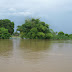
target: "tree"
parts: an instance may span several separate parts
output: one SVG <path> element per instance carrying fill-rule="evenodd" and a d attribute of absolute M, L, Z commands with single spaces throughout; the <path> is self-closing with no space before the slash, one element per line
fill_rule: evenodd
<path fill-rule="evenodd" d="M 0 20 L 0 29 L 2 27 L 8 29 L 8 32 L 12 35 L 14 31 L 14 22 L 12 22 L 8 19 L 2 19 L 4 20 Z"/>
<path fill-rule="evenodd" d="M 49 26 L 48 24 L 45 24 L 45 22 L 42 22 L 38 19 L 33 19 L 35 18 L 29 20 L 25 20 L 25 23 L 20 26 L 18 26 L 17 30 L 20 31 L 22 39 L 23 38 L 36 39 L 49 39 L 53 36 L 52 35 L 50 31 Z"/>
<path fill-rule="evenodd" d="M 57 39 L 60 39 L 63 40 L 61 39 L 68 40 L 69 38 L 68 34 L 64 34 L 64 32 L 60 31 L 57 36 Z"/>
<path fill-rule="evenodd" d="M 69 35 L 67 34 L 64 35 L 69 37 Z"/>
<path fill-rule="evenodd" d="M 64 32 L 61 31 L 57 34 L 61 36 L 62 35 L 64 35 Z"/>
<path fill-rule="evenodd" d="M 17 31 L 13 33 L 13 36 L 19 36 L 19 33 Z"/>
<path fill-rule="evenodd" d="M 72 34 L 69 34 L 69 38 L 72 39 Z"/>
<path fill-rule="evenodd" d="M 9 39 L 11 36 L 9 32 L 8 33 L 8 29 L 2 28 L 0 28 L 0 39 Z"/>

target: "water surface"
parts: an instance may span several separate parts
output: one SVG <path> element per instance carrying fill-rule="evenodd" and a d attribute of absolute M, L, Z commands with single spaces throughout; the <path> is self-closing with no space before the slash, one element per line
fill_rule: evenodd
<path fill-rule="evenodd" d="M 24 40 L 20 39 L 16 38 L 18 39 L 2 40 L 0 40 L 0 72 L 72 72 L 72 41 L 70 40 L 34 40 L 26 39 Z"/>

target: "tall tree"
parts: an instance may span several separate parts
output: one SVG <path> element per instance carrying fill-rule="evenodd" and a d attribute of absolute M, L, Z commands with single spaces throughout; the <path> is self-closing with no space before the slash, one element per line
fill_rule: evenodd
<path fill-rule="evenodd" d="M 32 19 L 30 20 L 25 20 L 25 23 L 21 25 L 23 26 L 18 26 L 18 29 L 16 30 L 20 31 L 22 39 L 23 38 L 36 39 L 50 39 L 52 36 L 51 31 L 50 33 L 49 25 L 44 22 L 42 22 L 38 19 Z"/>
<path fill-rule="evenodd" d="M 0 20 L 0 28 L 3 27 L 9 30 L 7 31 L 11 34 L 13 34 L 14 30 L 14 22 L 12 22 L 8 19 L 2 19 L 4 20 Z"/>

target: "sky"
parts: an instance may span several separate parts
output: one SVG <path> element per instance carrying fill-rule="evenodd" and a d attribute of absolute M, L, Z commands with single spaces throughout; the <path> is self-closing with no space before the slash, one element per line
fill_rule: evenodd
<path fill-rule="evenodd" d="M 22 25 L 24 23 L 25 19 L 30 18 L 40 18 L 40 20 L 46 22 L 46 24 L 49 24 L 51 29 L 53 29 L 55 31 L 60 32 L 58 31 L 63 31 L 64 33 L 68 33 L 68 34 L 72 33 L 72 19 L 71 21 L 72 17 L 72 0 L 1 0 L 0 3 L 0 19 L 9 19 L 15 23 L 15 32 L 18 25 Z"/>

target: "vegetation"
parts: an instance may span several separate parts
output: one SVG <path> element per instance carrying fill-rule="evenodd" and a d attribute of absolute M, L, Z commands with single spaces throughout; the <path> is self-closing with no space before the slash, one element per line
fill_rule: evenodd
<path fill-rule="evenodd" d="M 11 20 L 6 19 L 0 20 L 0 39 L 9 39 L 12 35 L 15 36 L 21 36 L 22 39 L 25 39 L 23 38 L 28 39 L 51 39 L 55 40 L 53 39 L 58 40 L 64 40 L 62 39 L 67 40 L 72 39 L 72 34 L 66 34 L 62 31 L 58 32 L 54 32 L 53 30 L 49 28 L 49 25 L 44 22 L 43 22 L 38 19 L 33 19 L 35 18 L 31 19 L 25 20 L 25 23 L 20 26 L 19 25 L 16 32 L 15 33 L 14 30 L 14 22 L 9 21 Z M 20 32 L 19 34 L 17 31 L 21 31 Z"/>
<path fill-rule="evenodd" d="M 51 39 L 53 36 L 50 31 L 49 26 L 48 24 L 45 24 L 45 22 L 42 22 L 38 19 L 32 19 L 30 20 L 26 20 L 24 24 L 21 25 L 23 26 L 18 26 L 18 29 L 16 30 L 20 31 L 21 37 L 22 38 L 36 39 Z"/>
<path fill-rule="evenodd" d="M 72 35 L 70 33 L 70 35 L 63 33 L 65 32 L 60 31 L 60 32 L 57 33 L 59 34 L 54 35 L 52 39 L 63 40 L 68 40 L 72 39 Z"/>
<path fill-rule="evenodd" d="M 13 36 L 19 36 L 19 33 L 17 31 L 13 33 Z"/>
<path fill-rule="evenodd" d="M 11 21 L 7 19 L 2 19 L 4 20 L 0 20 L 0 39 L 9 39 L 13 33 L 14 31 L 14 22 L 11 22 Z"/>
<path fill-rule="evenodd" d="M 8 19 L 2 19 L 4 20 L 0 20 L 0 28 L 3 28 L 1 27 L 8 29 L 8 32 L 12 35 L 14 31 L 14 22 L 12 22 Z"/>
<path fill-rule="evenodd" d="M 72 34 L 69 35 L 64 33 L 65 32 L 59 31 L 61 32 L 54 32 L 51 28 L 50 30 L 49 25 L 44 22 L 42 22 L 38 19 L 30 19 L 32 20 L 28 19 L 30 20 L 25 20 L 25 23 L 20 26 L 18 26 L 17 31 L 20 31 L 20 35 L 23 40 L 23 38 L 34 39 L 49 39 L 62 40 L 62 39 L 67 40 L 72 39 Z"/>
<path fill-rule="evenodd" d="M 69 34 L 69 39 L 72 39 L 72 34 Z"/>
<path fill-rule="evenodd" d="M 9 39 L 11 36 L 9 32 L 8 33 L 8 29 L 2 28 L 0 28 L 0 39 Z"/>

